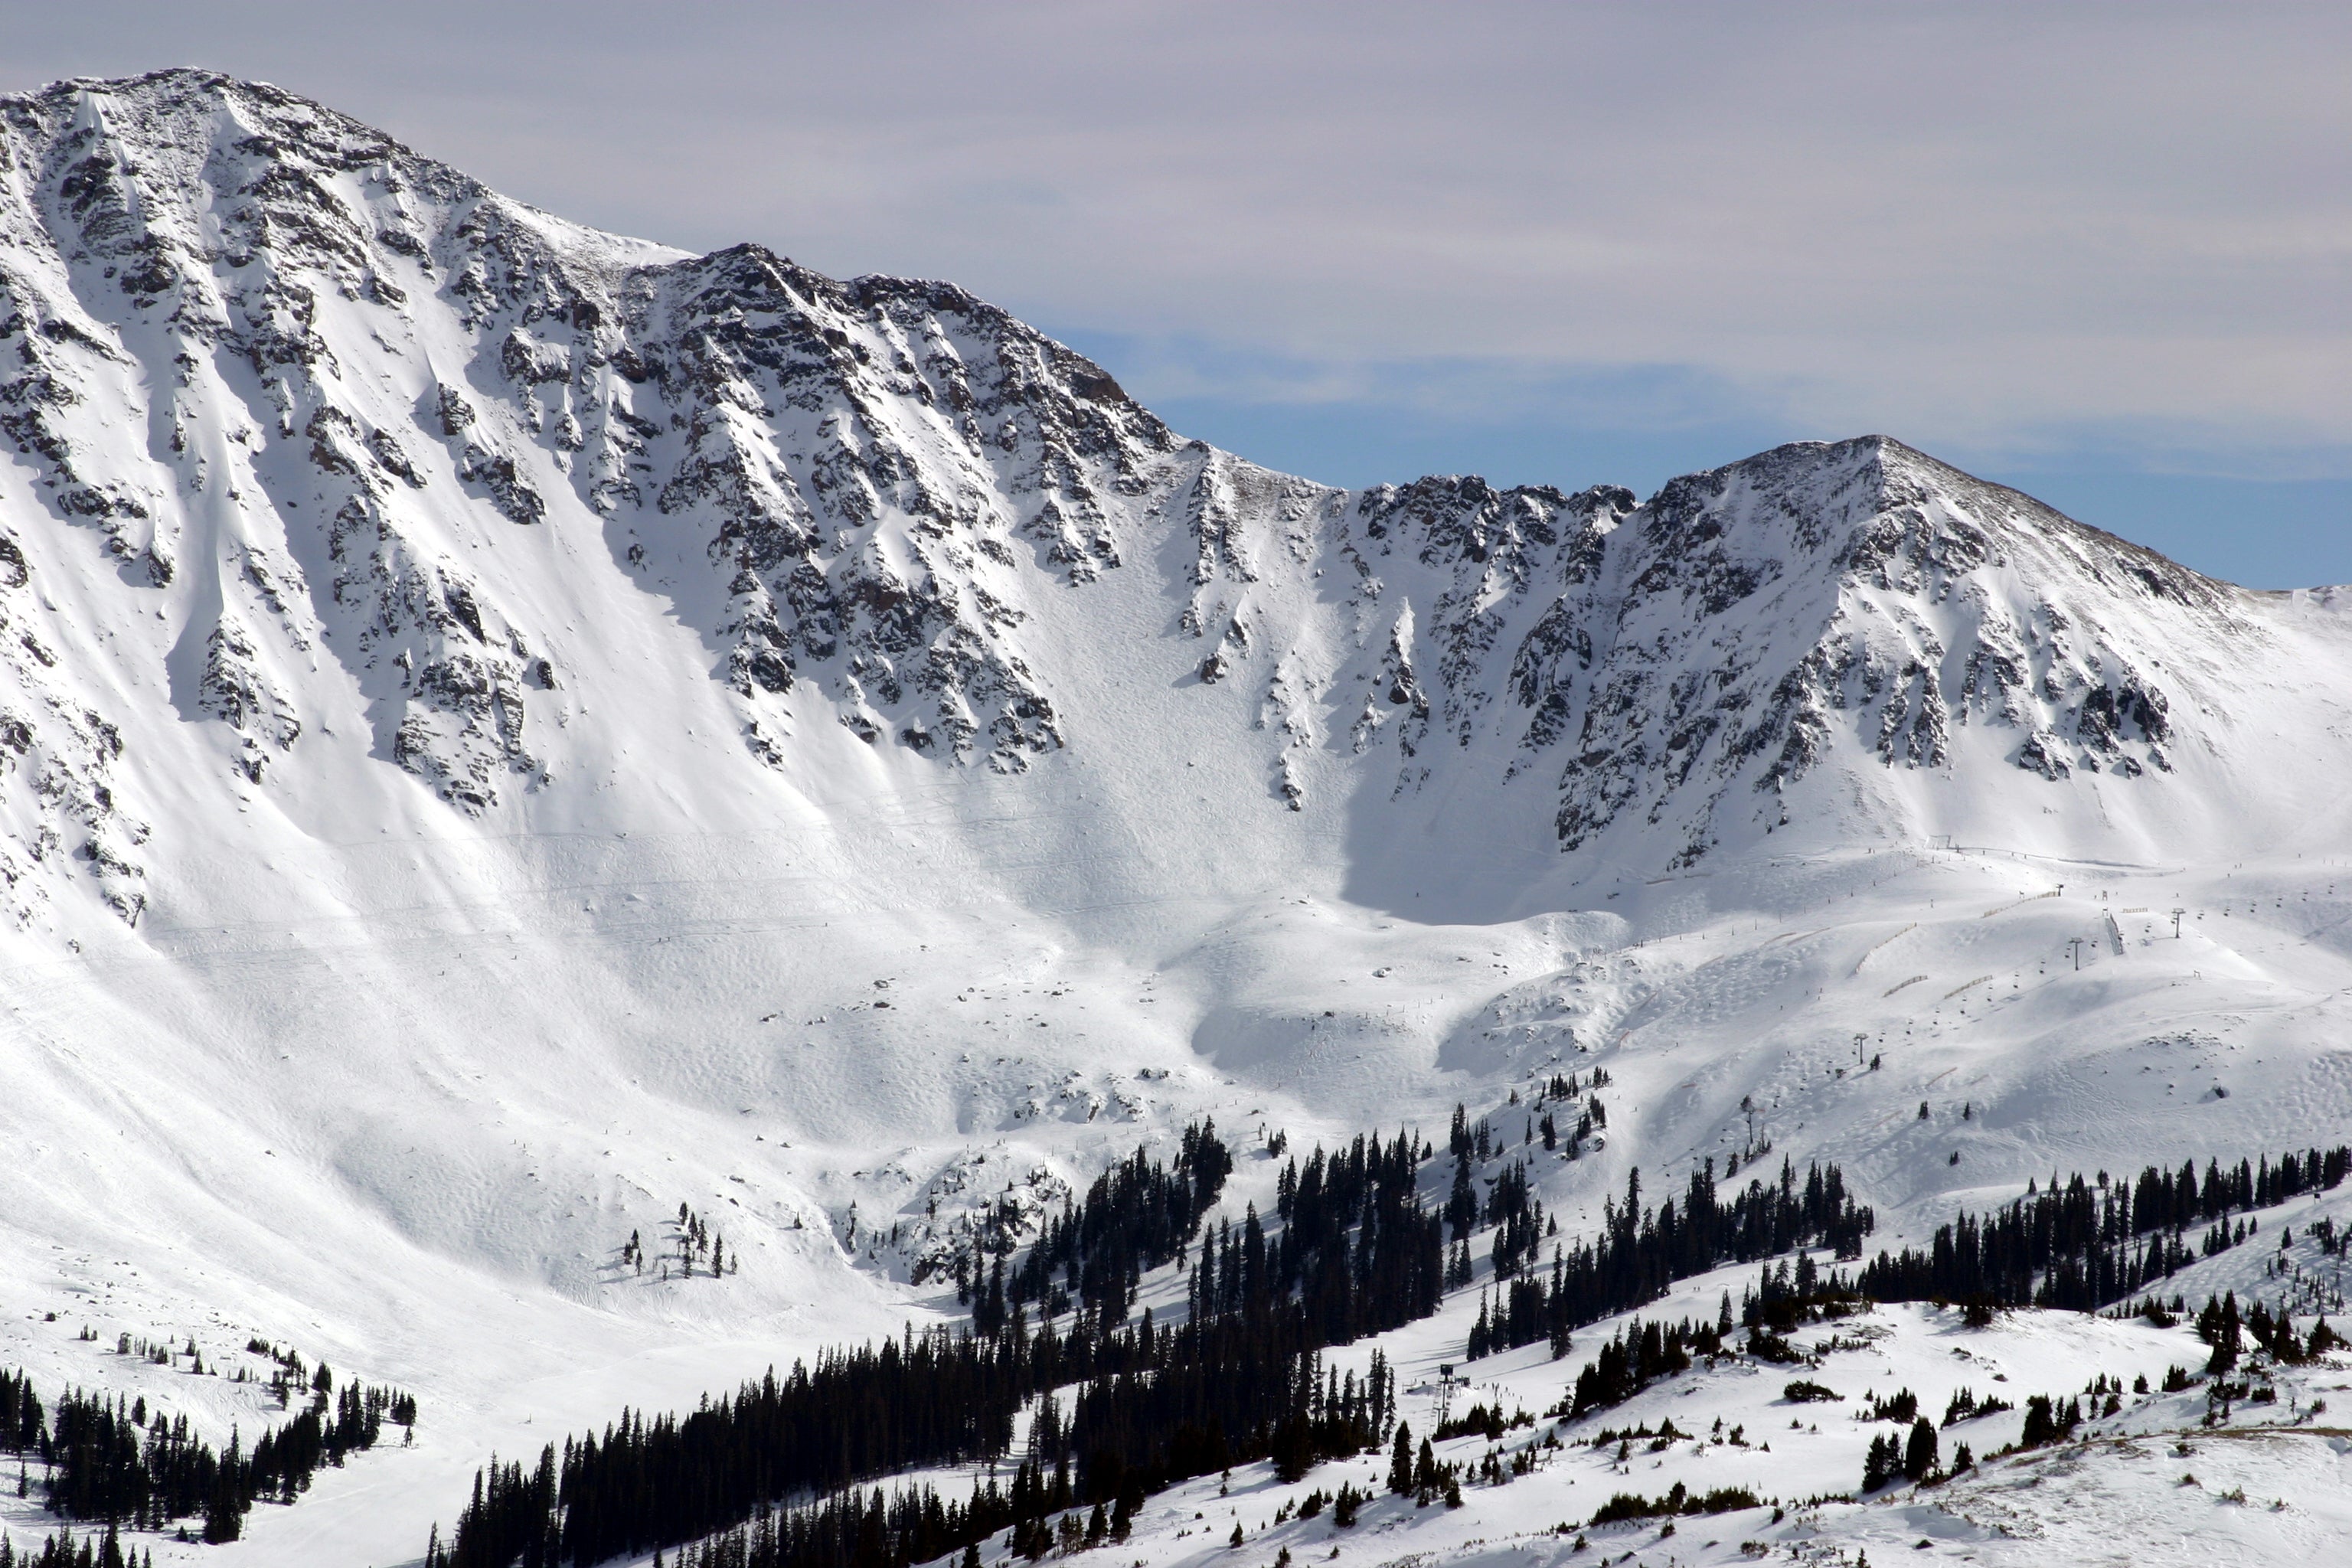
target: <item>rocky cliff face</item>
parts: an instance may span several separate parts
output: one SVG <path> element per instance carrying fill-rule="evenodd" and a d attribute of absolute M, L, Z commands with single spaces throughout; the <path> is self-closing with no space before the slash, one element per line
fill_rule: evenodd
<path fill-rule="evenodd" d="M 1475 479 L 1445 479 L 1291 502 L 1320 521 L 1292 551 L 1309 576 L 1336 566 L 1349 585 L 1340 616 L 1350 658 L 1300 671 L 1269 658 L 1269 690 L 1325 692 L 1354 753 L 1392 745 L 1396 791 L 1414 792 L 1446 769 L 1485 773 L 1497 786 L 1556 788 L 1556 844 L 1575 852 L 1622 826 L 1674 867 L 1694 866 L 1732 834 L 1746 841 L 1792 824 L 1800 786 L 1829 763 L 1950 780 L 1971 769 L 1978 787 L 1999 795 L 1998 764 L 2054 784 L 2083 773 L 2134 782 L 2171 773 L 2182 713 L 2206 707 L 2229 648 L 2278 647 L 2278 630 L 2262 601 L 1880 437 L 1832 444 L 1801 443 L 1671 483 L 1645 503 L 1609 486 L 1570 496 L 1543 488 L 1497 491 Z M 1233 677 L 1255 643 L 1278 638 L 1273 614 L 1232 613 L 1204 673 Z M 1231 554 L 1232 525 L 1205 507 L 1194 527 Z M 1280 532 L 1278 487 L 1251 514 L 1259 535 Z M 1954 737 L 1965 731 L 1982 738 L 1964 762 Z M 1306 744 L 1329 736 L 1300 725 Z"/>
<path fill-rule="evenodd" d="M 592 701 L 632 702 L 628 689 L 582 690 L 555 644 L 599 618 L 677 622 L 696 635 L 751 770 L 780 768 L 816 721 L 939 766 L 1017 773 L 1070 744 L 1067 711 L 1090 700 L 1085 647 L 1150 638 L 1168 647 L 1167 704 L 1240 686 L 1279 802 L 1303 813 L 1414 796 L 1448 773 L 1498 790 L 1549 792 L 1547 851 L 1582 852 L 1629 831 L 1672 866 L 1792 824 L 1801 790 L 1829 764 L 1945 777 L 1997 762 L 2055 789 L 2089 774 L 2164 792 L 2233 660 L 2281 657 L 2279 610 L 1881 437 L 1790 447 L 1672 483 L 1645 503 L 1611 486 L 1571 494 L 1447 477 L 1350 494 L 1274 473 L 1172 434 L 1098 367 L 950 285 L 874 277 L 839 283 L 750 245 L 698 258 L 578 228 L 512 202 L 348 119 L 276 89 L 182 70 L 0 100 L 0 431 L 13 458 L 0 487 L 0 879 L 21 922 L 74 861 L 125 920 L 143 908 L 148 738 L 177 723 L 215 727 L 224 794 L 271 790 L 286 759 L 359 747 L 463 814 L 524 813 L 543 794 L 587 787 L 564 732 Z M 1121 574 L 1153 577 L 1168 616 L 1142 626 L 1106 589 Z M 329 721 L 355 704 L 363 734 Z"/>

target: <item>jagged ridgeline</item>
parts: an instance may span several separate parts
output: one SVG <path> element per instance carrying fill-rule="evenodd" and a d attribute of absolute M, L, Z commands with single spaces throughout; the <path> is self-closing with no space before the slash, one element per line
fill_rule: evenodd
<path fill-rule="evenodd" d="M 313 1385 L 310 1404 L 293 1417 L 262 1433 L 248 1451 L 235 1435 L 225 1450 L 217 1450 L 191 1432 L 186 1417 L 150 1412 L 144 1397 L 129 1400 L 68 1388 L 47 1410 L 26 1374 L 0 1371 L 0 1452 L 39 1460 L 46 1468 L 40 1494 L 47 1510 L 62 1519 L 152 1532 L 200 1516 L 202 1540 L 215 1543 L 239 1539 L 246 1516 L 257 1501 L 293 1503 L 322 1465 L 341 1467 L 349 1454 L 376 1447 L 386 1424 L 413 1428 L 417 1414 L 414 1397 L 394 1388 L 347 1384 L 337 1394 L 328 1380 Z"/>

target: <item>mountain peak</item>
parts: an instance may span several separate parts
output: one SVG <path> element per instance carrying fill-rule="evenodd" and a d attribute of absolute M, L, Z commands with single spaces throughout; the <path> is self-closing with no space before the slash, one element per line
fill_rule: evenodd
<path fill-rule="evenodd" d="M 1287 817 L 1409 818 L 1465 789 L 1496 792 L 1491 824 L 1520 854 L 1689 865 L 1730 846 L 1844 817 L 1852 779 L 2019 768 L 2050 786 L 2120 774 L 2158 802 L 2188 715 L 2213 703 L 2163 650 L 2242 637 L 2251 599 L 1882 436 L 1790 444 L 1633 496 L 1440 476 L 1351 493 L 1279 475 L 1173 434 L 1100 366 L 948 282 L 877 276 L 836 280 L 750 242 L 699 257 L 579 228 L 506 200 L 365 126 L 278 89 L 186 68 L 5 99 L 0 423 L 28 482 L 1 499 L 26 574 L 73 581 L 95 549 L 123 596 L 0 657 L 54 785 L 22 805 L 23 889 L 58 884 L 42 843 L 68 845 L 114 910 L 136 919 L 168 838 L 153 758 L 227 802 L 295 799 L 339 776 L 519 826 L 598 803 L 643 710 L 689 723 L 745 800 L 824 793 L 845 767 L 902 784 L 943 768 L 1015 777 L 1051 759 L 1120 772 L 1163 731 L 1248 756 L 1262 805 Z M 1871 808 L 1872 832 L 1920 832 L 1958 795 L 1931 788 Z M 106 637 L 127 616 L 165 639 L 141 648 Z"/>

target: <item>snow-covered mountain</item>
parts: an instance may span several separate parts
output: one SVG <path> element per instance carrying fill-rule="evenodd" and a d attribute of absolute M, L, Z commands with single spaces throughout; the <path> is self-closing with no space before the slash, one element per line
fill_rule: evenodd
<path fill-rule="evenodd" d="M 193 70 L 0 98 L 0 1127 L 20 1157 L 1 1215 L 24 1361 L 89 1378 L 38 1313 L 260 1331 L 406 1381 L 448 1416 L 381 1539 L 415 1549 L 465 1467 L 532 1420 L 581 1424 L 914 1310 L 923 1251 L 981 1203 L 1030 1205 L 1196 1112 L 1310 1138 L 1497 1104 L 1525 1075 L 1591 1055 L 1633 1089 L 1607 1157 L 1550 1174 L 1556 1211 L 1591 1207 L 1628 1165 L 1688 1163 L 1774 1106 L 1780 1147 L 1833 1153 L 1895 1221 L 2034 1173 L 2340 1139 L 2352 1120 L 2341 1057 L 2352 764 L 2352 593 L 2258 594 L 2210 580 L 1883 437 L 1786 446 L 1637 497 L 1441 478 L 1349 492 L 1276 473 L 1171 431 L 1099 367 L 947 283 L 823 277 L 754 245 L 698 257 L 565 224 L 294 94 Z M 735 1211 L 743 1277 L 704 1293 L 646 1289 L 609 1267 L 626 1234 L 683 1201 Z M 1908 1107 L 1971 1086 L 1965 1169 Z M 240 1547 L 302 1561 L 302 1518 L 374 1519 L 329 1500 Z M 1832 1072 L 1868 1037 L 1916 1051 L 1870 1088 Z M 2183 1121 L 2190 1070 L 2236 1080 Z M 486 1367 L 478 1335 L 530 1346 Z"/>
<path fill-rule="evenodd" d="M 1681 867 L 1860 798 L 1883 833 L 1964 827 L 1985 768 L 2030 771 L 2064 826 L 2171 842 L 2229 776 L 2273 761 L 2231 717 L 2246 680 L 2341 689 L 2342 620 L 2332 609 L 2230 589 L 1882 438 L 1789 447 L 1672 484 L 1646 503 L 1606 486 L 1573 495 L 1444 478 L 1350 494 L 1288 479 L 1171 433 L 1097 367 L 950 286 L 879 278 L 838 284 L 752 246 L 698 258 L 565 226 L 290 94 L 189 71 L 60 87 L 6 106 L 5 407 L 18 638 L 7 648 L 16 752 L 40 784 L 16 805 L 7 873 L 23 921 L 79 875 L 135 921 L 175 850 L 142 775 L 183 770 L 221 806 L 369 761 L 401 771 L 457 813 L 525 826 L 583 787 L 653 691 L 612 644 L 674 627 L 662 678 L 707 682 L 695 705 L 732 731 L 740 788 L 803 773 L 826 724 L 929 767 L 1018 773 L 1067 748 L 1108 769 L 1134 748 L 1092 729 L 1106 656 L 1177 672 L 1153 707 L 1197 706 L 1197 686 L 1240 692 L 1246 749 L 1285 805 L 1333 813 L 1475 789 L 1615 864 Z M 1147 620 L 1110 578 L 1148 579 Z"/>

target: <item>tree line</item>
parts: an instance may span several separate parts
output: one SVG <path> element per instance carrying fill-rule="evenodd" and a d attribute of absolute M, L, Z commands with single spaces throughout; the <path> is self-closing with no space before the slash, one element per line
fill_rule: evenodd
<path fill-rule="evenodd" d="M 1424 1205 L 1421 1187 L 1435 1150 L 1408 1131 L 1291 1158 L 1279 1174 L 1273 1227 L 1255 1211 L 1202 1229 L 1232 1164 L 1210 1126 L 1190 1129 L 1172 1167 L 1137 1153 L 1097 1180 L 1021 1258 L 987 1235 L 957 1269 L 972 1323 L 821 1357 L 678 1417 L 627 1412 L 606 1430 L 482 1472 L 448 1542 L 428 1543 L 428 1568 L 555 1568 L 698 1541 L 709 1560 L 793 1568 L 897 1568 L 1008 1530 L 1016 1549 L 1043 1551 L 1044 1521 L 1063 1509 L 1097 1510 L 1110 1531 L 1149 1495 L 1193 1476 L 1269 1458 L 1286 1475 L 1377 1443 L 1394 1415 L 1392 1376 L 1380 1356 L 1363 1379 L 1323 1370 L 1319 1352 L 1431 1316 L 1444 1299 L 1449 1214 L 1459 1247 L 1480 1224 L 1514 1237 L 1515 1290 L 1538 1292 L 1538 1340 L 1638 1304 L 1703 1268 L 1820 1242 L 1855 1256 L 1873 1216 L 1852 1201 L 1834 1165 L 1717 1200 L 1711 1163 L 1695 1173 L 1681 1201 L 1643 1207 L 1636 1171 L 1596 1242 L 1556 1252 L 1549 1284 L 1527 1261 L 1546 1227 L 1523 1158 L 1505 1167 L 1465 1215 L 1459 1199 L 1471 1168 L 1503 1156 L 1488 1128 L 1455 1115 L 1454 1188 L 1444 1205 Z M 1019 1412 L 1035 1401 L 1026 1456 L 1009 1492 L 981 1487 L 961 1502 L 919 1488 L 865 1492 L 853 1532 L 849 1498 L 866 1480 L 893 1470 L 1005 1455 Z M 1170 1260 L 1186 1273 L 1187 1316 L 1177 1325 L 1127 1321 L 1139 1272 Z"/>
<path fill-rule="evenodd" d="M 703 1559 L 769 1568 L 901 1568 L 1009 1531 L 1014 1548 L 1041 1556 L 1059 1531 L 1118 1531 L 1146 1496 L 1195 1475 L 1269 1458 L 1286 1475 L 1376 1443 L 1392 1417 L 1393 1390 L 1384 1363 L 1360 1381 L 1323 1369 L 1319 1352 L 1431 1315 L 1445 1290 L 1448 1213 L 1478 1157 L 1477 1134 L 1456 1119 L 1454 1193 L 1433 1206 L 1421 1194 L 1434 1150 L 1406 1131 L 1290 1160 L 1279 1175 L 1274 1226 L 1255 1212 L 1203 1229 L 1232 1164 L 1209 1127 L 1191 1129 L 1172 1166 L 1131 1155 L 1051 1222 L 1027 1257 L 988 1237 L 959 1269 L 972 1323 L 819 1356 L 680 1416 L 626 1412 L 610 1427 L 481 1472 L 447 1544 L 429 1542 L 428 1568 L 557 1568 L 700 1541 Z M 1673 1282 L 1715 1268 L 1816 1246 L 1853 1260 L 1875 1222 L 1832 1164 L 1799 1174 L 1785 1159 L 1779 1178 L 1723 1196 L 1706 1161 L 1673 1199 L 1645 1206 L 1636 1170 L 1594 1238 L 1536 1265 L 1527 1237 L 1549 1234 L 1522 1160 L 1489 1182 L 1468 1220 L 1519 1237 L 1501 1295 L 1483 1306 L 1473 1354 L 1547 1339 L 1564 1353 L 1571 1329 L 1659 1298 Z M 2147 1196 L 2086 1198 L 2086 1183 L 2021 1200 L 1971 1234 L 2020 1237 L 2061 1261 L 2091 1216 L 2098 1226 L 2193 1211 L 2225 1221 L 2239 1199 L 2305 1190 L 2342 1173 L 2345 1161 L 2315 1153 L 2226 1172 L 2152 1173 Z M 1580 1409 L 1599 1408 L 1723 1345 L 1725 1321 L 1641 1325 L 1617 1335 L 1580 1381 Z M 1035 1412 L 1009 1490 L 992 1478 L 959 1500 L 927 1488 L 865 1489 L 873 1478 L 907 1468 L 1007 1458 L 1021 1412 Z M 1858 1304 L 1862 1282 L 1837 1270 L 1822 1277 L 1801 1249 L 1797 1270 L 1769 1271 L 1743 1315 L 1752 1327 L 1805 1310 L 1815 1297 Z M 1128 1319 L 1139 1273 L 1166 1260 L 1186 1273 L 1187 1316 L 1174 1326 Z"/>
<path fill-rule="evenodd" d="M 217 1450 L 191 1431 L 187 1418 L 150 1412 L 143 1395 L 133 1400 L 68 1388 L 47 1410 L 26 1373 L 0 1372 L 0 1451 L 40 1458 L 47 1468 L 41 1493 L 46 1509 L 61 1518 L 140 1531 L 161 1531 L 179 1521 L 201 1515 L 203 1541 L 217 1543 L 239 1538 L 245 1517 L 257 1500 L 293 1502 L 321 1465 L 341 1466 L 350 1453 L 375 1447 L 386 1422 L 412 1428 L 416 1415 L 414 1397 L 390 1387 L 347 1385 L 336 1394 L 323 1368 L 310 1405 L 295 1416 L 261 1434 L 248 1453 L 234 1428 L 226 1449 Z"/>
<path fill-rule="evenodd" d="M 1017 1248 L 1014 1233 L 1003 1220 L 986 1226 L 969 1255 L 960 1257 L 956 1268 L 960 1300 L 973 1307 L 976 1324 L 988 1333 L 1002 1325 L 1007 1308 L 1042 1302 L 1056 1317 L 1073 1300 L 1114 1321 L 1126 1319 L 1142 1273 L 1169 1264 L 1190 1241 L 1221 1193 L 1233 1166 L 1232 1152 L 1218 1139 L 1212 1120 L 1185 1128 L 1172 1169 L 1150 1161 L 1142 1148 L 1096 1178 L 1082 1204 L 1067 1204 L 1008 1277 L 1003 1260 Z M 1065 1285 L 1053 1282 L 1055 1270 L 1063 1272 Z"/>
<path fill-rule="evenodd" d="M 110 1525 L 102 1532 L 87 1532 L 77 1542 L 69 1531 L 58 1531 L 19 1553 L 9 1536 L 0 1532 L 0 1568 L 152 1568 L 152 1550 L 123 1546 L 120 1527 Z"/>
<path fill-rule="evenodd" d="M 1947 1300 L 2003 1307 L 2034 1306 L 2091 1311 L 2123 1300 L 2202 1256 L 2210 1256 L 2253 1235 L 2256 1224 L 2230 1216 L 2341 1184 L 2352 1163 L 2352 1149 L 2340 1147 L 2224 1167 L 2210 1160 L 2201 1179 L 2192 1160 L 2174 1173 L 2150 1165 L 2132 1183 L 2074 1175 L 2042 1191 L 2029 1182 L 2028 1194 L 1990 1214 L 1962 1214 L 1937 1229 L 1927 1247 L 1880 1253 L 1861 1269 L 1854 1287 L 1877 1300 Z M 2191 1226 L 2210 1226 L 2193 1252 L 2183 1237 Z"/>
<path fill-rule="evenodd" d="M 1555 1244 L 1549 1282 L 1532 1267 L 1507 1278 L 1498 1265 L 1499 1291 L 1493 1302 L 1483 1301 L 1465 1348 L 1468 1359 L 1548 1340 L 1555 1359 L 1566 1353 L 1574 1329 L 1656 1300 L 1672 1283 L 1733 1262 L 1748 1262 L 1811 1246 L 1826 1246 L 1842 1258 L 1859 1258 L 1863 1238 L 1875 1227 L 1874 1211 L 1853 1201 L 1838 1166 L 1812 1163 L 1801 1184 L 1787 1159 L 1775 1184 L 1754 1179 L 1727 1203 L 1718 1196 L 1712 1158 L 1692 1170 L 1680 1200 L 1643 1207 L 1639 1168 L 1630 1172 L 1623 1203 L 1604 1198 L 1604 1221 L 1598 1237 L 1566 1249 Z M 1524 1179 L 1496 1183 L 1493 1197 L 1523 1207 L 1531 1203 Z M 1507 1226 L 1514 1215 L 1507 1206 L 1491 1223 Z"/>
<path fill-rule="evenodd" d="M 1855 1275 L 1816 1269 L 1809 1254 L 1763 1269 L 1742 1304 L 1749 1354 L 1786 1363 L 1803 1358 L 1782 1336 L 1802 1320 L 1849 1315 L 1876 1300 L 1960 1300 L 1980 1323 L 1997 1308 L 2025 1305 L 2090 1311 L 2128 1300 L 2142 1285 L 2197 1258 L 2180 1239 L 2189 1226 L 2210 1221 L 2204 1256 L 2254 1235 L 2258 1222 L 2231 1215 L 2341 1184 L 2352 1160 L 2342 1148 L 2239 1163 L 2233 1171 L 2210 1161 L 2201 1180 L 2192 1162 L 2175 1173 L 2151 1166 L 2133 1184 L 2075 1175 L 2043 1191 L 2030 1182 L 2027 1195 L 1989 1215 L 1962 1215 L 1937 1230 L 1930 1249 L 1880 1254 Z M 1552 1414 L 1574 1418 L 1622 1403 L 1654 1381 L 1686 1371 L 1696 1356 L 1723 1354 L 1733 1317 L 1727 1291 L 1716 1323 L 1629 1321 L 1578 1373 L 1571 1394 Z M 2243 1314 L 2231 1294 L 2209 1301 L 2197 1317 L 2196 1331 L 2213 1349 L 2207 1373 L 2221 1377 L 2238 1365 L 2242 1334 L 2279 1362 L 2299 1364 L 2343 1342 L 2323 1319 L 2302 1337 L 2284 1307 L 2274 1315 L 2259 1300 Z M 1874 1437 L 1865 1460 L 1864 1492 L 1938 1473 L 1937 1432 L 1907 1391 L 1874 1403 L 1869 1418 L 1909 1425 L 1908 1436 Z M 2080 1403 L 2037 1395 L 2030 1402 L 2020 1448 L 2062 1441 L 2084 1419 Z M 1979 1404 L 1965 1389 L 1952 1398 L 1944 1425 L 2011 1408 L 1996 1399 Z M 1801 1379 L 1784 1391 L 1791 1401 L 1837 1398 L 1832 1390 Z M 2137 1310 L 2166 1327 L 2183 1308 L 2177 1296 L 2169 1311 L 2151 1297 Z M 1472 1352 L 1495 1333 L 1483 1307 Z M 1841 1185 L 1834 1167 L 1818 1183 L 1823 1194 Z M 2166 1390 L 2189 1386 L 2188 1376 L 2176 1367 Z M 1963 1444 L 1953 1469 L 1973 1463 Z M 1781 1192 L 1794 1191 L 1785 1163 Z"/>
<path fill-rule="evenodd" d="M 428 1542 L 430 1568 L 591 1563 L 751 1526 L 769 1507 L 766 1539 L 800 1568 L 824 1568 L 846 1525 L 847 1489 L 890 1470 L 1005 1455 L 1018 1413 L 1035 1400 L 1029 1457 L 1000 1506 L 983 1490 L 957 1506 L 917 1488 L 880 1501 L 880 1523 L 859 1538 L 890 1543 L 865 1564 L 909 1562 L 943 1530 L 971 1542 L 1008 1525 L 1019 1531 L 1068 1502 L 1118 1510 L 1191 1476 L 1269 1458 L 1287 1471 L 1373 1443 L 1393 1411 L 1393 1380 L 1381 1357 L 1364 1378 L 1326 1373 L 1321 1350 L 1430 1315 L 1442 1299 L 1442 1219 L 1419 1200 L 1419 1169 L 1432 1152 L 1410 1131 L 1316 1154 L 1283 1182 L 1284 1223 L 1271 1239 L 1256 1213 L 1202 1230 L 1232 1162 L 1204 1124 L 1169 1169 L 1148 1160 L 1124 1162 L 1045 1236 L 1063 1269 L 1078 1265 L 1081 1305 L 1065 1319 L 1025 1314 L 1038 1280 L 1025 1258 L 974 1284 L 972 1324 L 827 1354 L 678 1417 L 626 1412 L 604 1431 L 549 1447 L 534 1468 L 498 1460 L 480 1474 L 447 1543 Z M 1181 1325 L 1124 1321 L 1132 1282 L 1086 1296 L 1090 1268 L 1104 1280 L 1161 1253 L 1185 1268 L 1191 1312 Z M 774 1502 L 799 1494 L 821 1499 L 806 1508 L 774 1511 Z M 879 1493 L 866 1497 L 861 1521 L 872 1521 Z"/>

